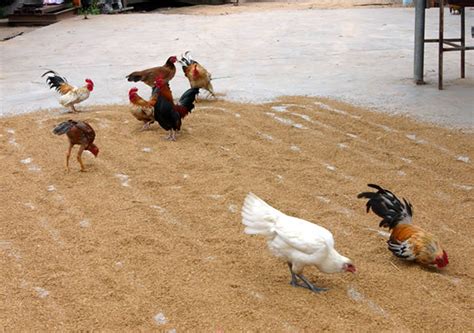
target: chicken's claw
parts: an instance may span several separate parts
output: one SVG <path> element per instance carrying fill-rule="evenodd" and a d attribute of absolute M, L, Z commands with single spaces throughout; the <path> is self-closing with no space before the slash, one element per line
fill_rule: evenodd
<path fill-rule="evenodd" d="M 320 288 L 315 286 L 311 283 L 301 274 L 296 274 L 296 276 L 302 280 L 304 284 L 302 287 L 304 287 L 312 291 L 317 293 L 329 290 L 326 288 Z"/>
<path fill-rule="evenodd" d="M 150 129 L 150 124 L 152 123 L 148 122 L 146 123 L 145 123 L 141 129 L 141 131 L 145 131 Z"/>
<path fill-rule="evenodd" d="M 287 263 L 291 274 L 291 278 L 290 285 L 294 287 L 299 287 L 306 288 L 314 292 L 320 292 L 328 290 L 329 289 L 324 288 L 320 288 L 315 286 L 308 281 L 302 274 L 296 274 L 293 272 L 291 263 Z M 298 279 L 296 278 L 299 278 L 302 282 L 303 280 L 304 285 L 298 283 Z"/>

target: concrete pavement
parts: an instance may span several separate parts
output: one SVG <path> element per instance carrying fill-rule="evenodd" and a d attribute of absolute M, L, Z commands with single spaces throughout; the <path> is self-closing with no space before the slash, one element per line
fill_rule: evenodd
<path fill-rule="evenodd" d="M 265 102 L 282 95 L 325 96 L 386 112 L 407 113 L 420 119 L 470 130 L 474 129 L 474 52 L 466 52 L 466 79 L 459 79 L 459 51 L 445 54 L 445 91 L 437 91 L 437 50 L 434 44 L 426 45 L 425 68 L 427 86 L 417 86 L 412 83 L 414 8 L 364 8 L 360 9 L 315 9 L 255 12 L 229 15 L 200 16 L 192 15 L 166 15 L 161 13 L 92 16 L 89 21 L 78 17 L 38 29 L 1 44 L 1 104 L 0 115 L 18 114 L 38 109 L 58 107 L 57 98 L 40 76 L 46 69 L 52 69 L 67 77 L 70 82 L 78 85 L 83 83 L 84 78 L 91 78 L 95 83 L 95 89 L 84 105 L 128 103 L 128 89 L 136 85 L 143 96 L 148 96 L 150 89 L 144 85 L 127 82 L 124 76 L 132 71 L 163 64 L 166 58 L 189 50 L 213 74 L 215 89 L 224 99 L 247 102 Z M 436 37 L 438 11 L 430 8 L 427 12 L 427 37 Z M 189 86 L 179 67 L 171 86 L 176 97 Z M 448 36 L 458 36 L 459 16 L 446 15 L 446 30 Z M 467 10 L 467 44 L 474 45 L 469 29 L 474 23 L 474 10 Z"/>

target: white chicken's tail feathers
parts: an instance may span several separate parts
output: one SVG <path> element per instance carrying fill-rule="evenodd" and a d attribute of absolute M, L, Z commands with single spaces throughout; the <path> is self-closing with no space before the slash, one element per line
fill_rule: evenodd
<path fill-rule="evenodd" d="M 274 235 L 274 227 L 279 217 L 284 214 L 269 205 L 254 194 L 250 192 L 245 198 L 242 209 L 242 223 L 246 226 L 244 230 L 245 234 L 255 234 L 267 236 L 271 236 Z"/>

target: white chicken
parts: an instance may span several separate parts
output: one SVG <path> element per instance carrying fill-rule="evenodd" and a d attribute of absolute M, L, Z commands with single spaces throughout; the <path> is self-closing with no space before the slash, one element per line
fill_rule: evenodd
<path fill-rule="evenodd" d="M 60 76 L 54 71 L 51 70 L 46 72 L 41 76 L 43 77 L 47 75 L 46 81 L 52 90 L 53 88 L 61 94 L 59 101 L 61 105 L 71 108 L 72 112 L 77 112 L 74 105 L 86 100 L 89 96 L 94 87 L 94 83 L 89 79 L 85 79 L 86 84 L 82 87 L 76 87 L 69 84 L 65 78 Z"/>
<path fill-rule="evenodd" d="M 242 209 L 242 223 L 246 226 L 244 232 L 248 234 L 253 234 L 266 236 L 268 240 L 268 247 L 273 254 L 287 262 L 291 273 L 291 285 L 307 288 L 314 292 L 319 292 L 327 289 L 314 286 L 302 273 L 305 266 L 314 265 L 322 272 L 326 273 L 349 272 L 355 273 L 356 269 L 351 260 L 339 254 L 334 248 L 334 240 L 331 232 L 324 228 L 308 221 L 287 215 L 272 207 L 252 193 L 249 193 L 245 199 Z M 298 283 L 299 278 L 303 284 Z"/>

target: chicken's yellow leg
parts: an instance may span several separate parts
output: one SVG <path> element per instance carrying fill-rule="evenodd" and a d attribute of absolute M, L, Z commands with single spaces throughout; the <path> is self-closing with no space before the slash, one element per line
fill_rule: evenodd
<path fill-rule="evenodd" d="M 70 171 L 69 166 L 69 160 L 71 153 L 73 145 L 71 144 L 70 144 L 67 152 L 66 159 L 66 171 Z"/>
<path fill-rule="evenodd" d="M 84 172 L 85 170 L 84 163 L 83 165 L 82 158 L 82 152 L 83 152 L 85 147 L 83 146 L 82 145 L 79 149 L 77 157 L 77 159 L 81 166 L 81 170 L 80 171 Z"/>

